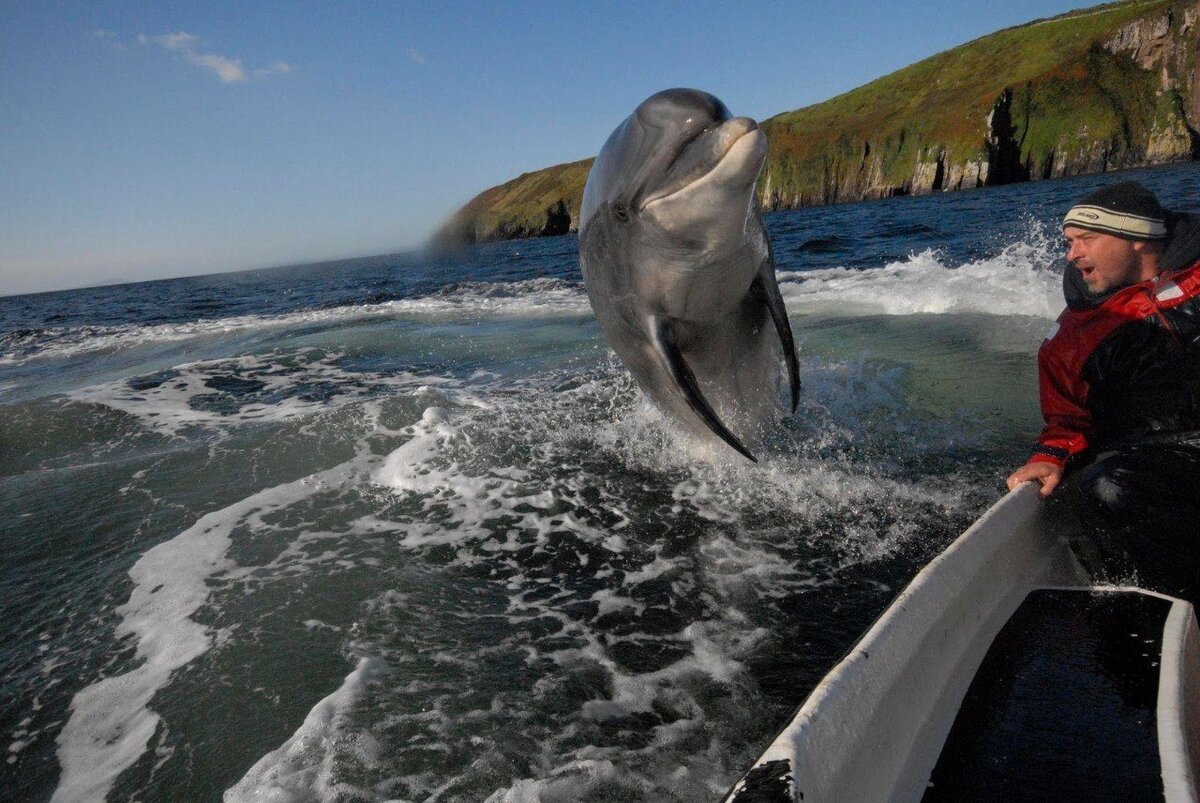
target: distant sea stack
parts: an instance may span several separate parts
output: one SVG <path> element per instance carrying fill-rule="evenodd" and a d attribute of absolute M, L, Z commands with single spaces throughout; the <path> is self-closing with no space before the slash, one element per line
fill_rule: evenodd
<path fill-rule="evenodd" d="M 769 155 L 759 182 L 760 201 L 765 209 L 793 208 L 1069 176 L 1200 158 L 1200 72 L 1196 60 L 1200 33 L 1200 0 L 1137 0 L 1103 5 L 1006 29 L 936 55 L 822 103 L 777 115 L 761 124 L 769 140 Z M 582 193 L 591 158 L 526 174 L 476 196 L 434 235 L 435 244 L 448 245 L 559 234 L 576 230 Z"/>

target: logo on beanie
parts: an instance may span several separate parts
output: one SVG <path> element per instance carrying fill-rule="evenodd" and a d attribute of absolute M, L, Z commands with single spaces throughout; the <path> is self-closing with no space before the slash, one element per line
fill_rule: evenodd
<path fill-rule="evenodd" d="M 1136 182 L 1126 181 L 1110 185 L 1093 192 L 1069 210 L 1063 221 L 1063 227 L 1074 226 L 1129 239 L 1159 239 L 1167 236 L 1167 212 L 1147 189 Z"/>

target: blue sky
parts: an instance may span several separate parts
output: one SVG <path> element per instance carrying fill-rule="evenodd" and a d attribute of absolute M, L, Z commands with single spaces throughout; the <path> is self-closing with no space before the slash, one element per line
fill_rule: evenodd
<path fill-rule="evenodd" d="M 735 113 L 760 119 L 828 98 L 919 59 L 1006 26 L 1066 11 L 1079 3 L 1025 0 L 986 5 L 928 1 L 896 3 L 540 3 L 212 3 L 192 2 L 58 3 L 6 0 L 0 11 L 0 295 L 392 252 L 419 246 L 436 226 L 477 192 L 529 170 L 593 155 L 614 126 L 645 96 L 669 86 L 695 86 L 720 96 Z"/>

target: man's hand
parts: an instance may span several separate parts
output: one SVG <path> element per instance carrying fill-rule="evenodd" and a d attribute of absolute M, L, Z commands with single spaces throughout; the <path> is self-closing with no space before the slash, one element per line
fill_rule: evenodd
<path fill-rule="evenodd" d="M 1010 491 L 1017 487 L 1021 483 L 1032 480 L 1038 480 L 1041 484 L 1040 494 L 1044 497 L 1048 496 L 1058 485 L 1064 470 L 1057 465 L 1049 462 L 1033 462 L 1023 466 L 1007 478 L 1007 485 Z"/>

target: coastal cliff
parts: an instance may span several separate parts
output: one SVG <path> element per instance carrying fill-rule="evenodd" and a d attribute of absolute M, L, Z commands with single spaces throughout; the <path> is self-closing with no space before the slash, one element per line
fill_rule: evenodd
<path fill-rule="evenodd" d="M 1200 158 L 1200 72 L 1195 61 L 1200 28 L 1200 0 L 1152 0 L 1103 5 L 1006 29 L 936 55 L 822 103 L 777 115 L 761 123 L 770 145 L 759 184 L 760 201 L 765 209 L 791 208 L 1045 179 Z M 566 233 L 577 228 L 580 202 L 591 159 L 530 172 L 475 197 L 435 234 L 434 242 L 443 245 Z"/>

